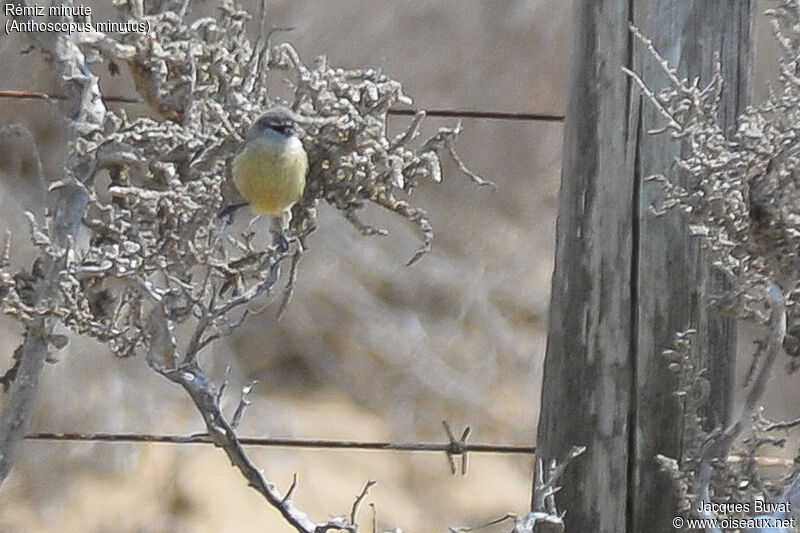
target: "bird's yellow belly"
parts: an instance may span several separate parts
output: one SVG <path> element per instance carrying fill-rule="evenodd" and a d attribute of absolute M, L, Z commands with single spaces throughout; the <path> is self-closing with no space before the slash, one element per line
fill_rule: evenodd
<path fill-rule="evenodd" d="M 294 146 L 272 146 L 257 142 L 249 144 L 233 161 L 233 179 L 238 190 L 256 214 L 275 216 L 290 208 L 303 194 L 308 164 L 305 152 L 299 142 Z"/>

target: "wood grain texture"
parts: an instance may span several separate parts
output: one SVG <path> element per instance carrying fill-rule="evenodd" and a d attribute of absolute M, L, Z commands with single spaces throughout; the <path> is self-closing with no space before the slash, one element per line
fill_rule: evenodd
<path fill-rule="evenodd" d="M 537 447 L 541 460 L 558 459 L 575 444 L 589 447 L 566 471 L 557 501 L 569 531 L 671 531 L 676 502 L 667 479 L 658 470 L 653 458 L 658 453 L 681 458 L 683 413 L 674 395 L 677 383 L 661 353 L 671 345 L 675 331 L 698 327 L 700 338 L 695 350 L 699 366 L 707 366 L 715 383 L 707 413 L 712 424 L 728 418 L 735 335 L 732 323 L 708 314 L 706 300 L 726 283 L 711 270 L 696 241 L 688 236 L 685 223 L 677 214 L 655 219 L 647 209 L 660 195 L 657 185 L 642 180 L 653 173 L 670 173 L 681 147 L 666 135 L 652 136 L 645 132 L 664 124 L 622 73 L 623 65 L 639 73 L 652 89 L 665 88 L 666 82 L 656 62 L 628 31 L 629 23 L 635 23 L 682 75 L 709 80 L 715 51 L 721 53 L 725 83 L 721 111 L 725 125 L 733 125 L 746 99 L 751 3 L 742 0 L 661 2 L 629 0 L 598 1 L 585 0 L 575 3 L 575 25 L 557 230 L 556 263 L 553 277 L 549 329 Z"/>

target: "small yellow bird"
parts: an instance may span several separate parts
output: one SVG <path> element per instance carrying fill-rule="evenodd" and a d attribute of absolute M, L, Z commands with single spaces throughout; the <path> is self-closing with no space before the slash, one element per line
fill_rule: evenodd
<path fill-rule="evenodd" d="M 237 189 L 247 203 L 234 206 L 248 205 L 257 216 L 268 215 L 279 224 L 279 233 L 282 237 L 291 219 L 291 207 L 303 196 L 308 168 L 308 161 L 306 152 L 295 132 L 295 121 L 291 113 L 284 108 L 273 108 L 261 115 L 252 125 L 248 133 L 244 147 L 233 161 L 232 176 Z"/>

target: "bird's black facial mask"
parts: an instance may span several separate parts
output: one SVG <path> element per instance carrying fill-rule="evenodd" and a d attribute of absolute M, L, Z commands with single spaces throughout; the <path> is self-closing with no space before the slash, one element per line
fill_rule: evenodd
<path fill-rule="evenodd" d="M 291 137 L 295 132 L 293 119 L 287 114 L 283 112 L 267 112 L 256 120 L 250 132 L 250 137 L 265 133 L 269 130 L 273 131 L 284 137 Z"/>
<path fill-rule="evenodd" d="M 294 126 L 291 124 L 280 123 L 282 124 L 271 124 L 267 125 L 267 128 L 277 132 L 282 135 L 288 137 L 294 135 Z"/>

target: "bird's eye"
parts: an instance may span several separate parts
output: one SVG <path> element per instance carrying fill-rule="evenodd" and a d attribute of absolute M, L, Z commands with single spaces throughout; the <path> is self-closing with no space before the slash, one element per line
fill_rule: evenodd
<path fill-rule="evenodd" d="M 288 125 L 272 125 L 271 128 L 281 134 L 287 136 L 291 135 L 293 132 L 292 126 Z"/>

